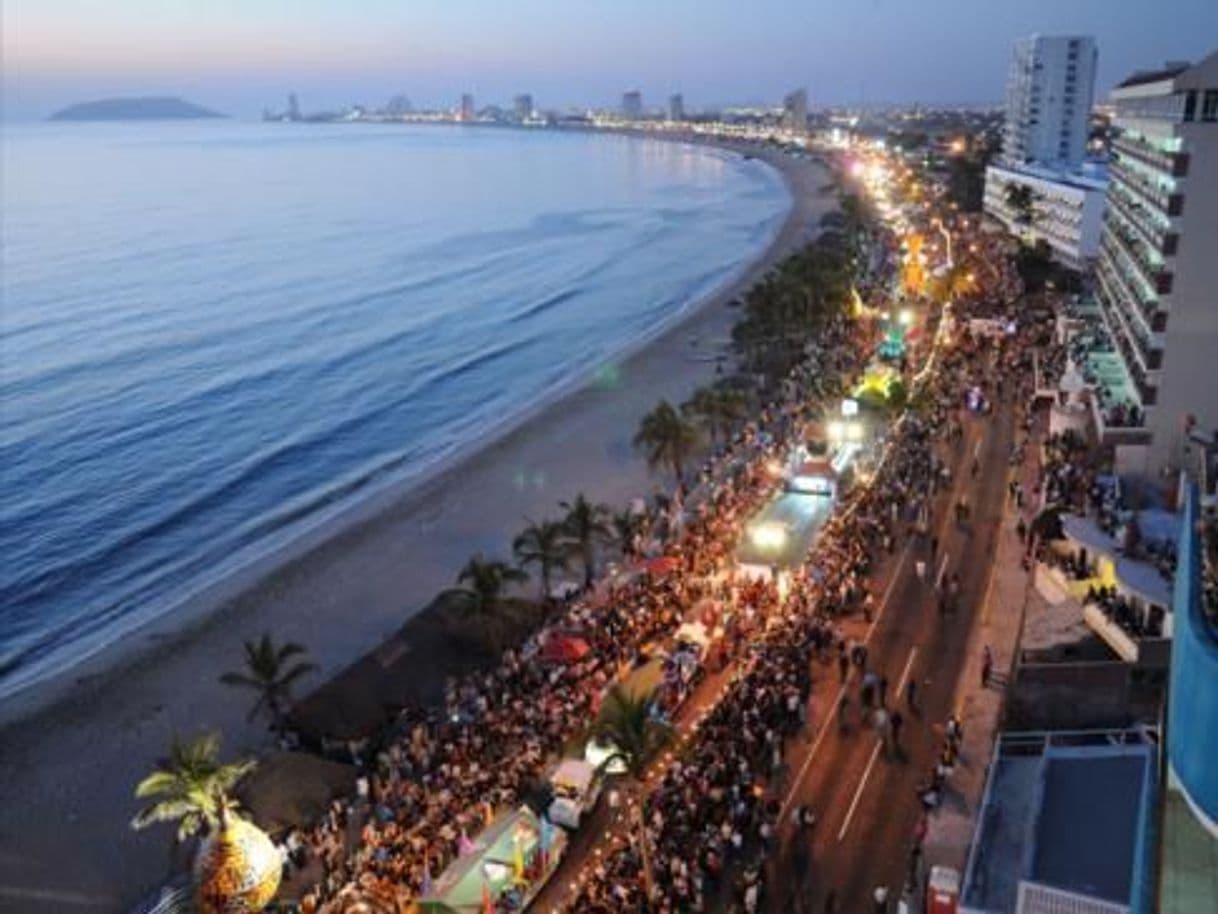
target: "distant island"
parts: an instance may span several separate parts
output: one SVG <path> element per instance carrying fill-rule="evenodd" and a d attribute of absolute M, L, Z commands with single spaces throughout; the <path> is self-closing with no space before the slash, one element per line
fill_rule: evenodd
<path fill-rule="evenodd" d="M 176 97 L 131 97 L 127 98 L 111 98 L 74 104 L 51 115 L 49 120 L 82 121 L 106 121 L 221 118 L 226 116 Z"/>

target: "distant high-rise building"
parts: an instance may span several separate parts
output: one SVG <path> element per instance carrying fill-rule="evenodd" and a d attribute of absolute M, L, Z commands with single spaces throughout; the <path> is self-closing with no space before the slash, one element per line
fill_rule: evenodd
<path fill-rule="evenodd" d="M 782 125 L 786 130 L 800 134 L 806 133 L 807 129 L 808 112 L 807 93 L 805 88 L 799 88 L 788 94 L 783 101 L 783 112 Z"/>
<path fill-rule="evenodd" d="M 1117 470 L 1158 474 L 1181 469 L 1185 449 L 1192 435 L 1210 439 L 1218 430 L 1218 398 L 1213 394 L 1218 362 L 1218 55 L 1217 51 L 1194 65 L 1173 63 L 1160 70 L 1132 75 L 1113 89 L 1115 139 L 1096 277 L 1096 295 L 1103 333 L 1088 357 L 1088 368 L 1103 381 L 1094 398 L 1101 441 L 1115 445 Z M 1210 778 L 1211 801 L 1218 799 L 1218 779 Z"/>
<path fill-rule="evenodd" d="M 475 118 L 475 108 L 474 95 L 467 93 L 461 95 L 459 114 L 460 121 L 473 121 Z"/>
<path fill-rule="evenodd" d="M 1093 100 L 1097 52 L 1094 39 L 1086 36 L 1052 36 L 1034 35 L 1015 42 L 1008 76 L 1003 151 L 1005 163 L 1016 167 L 1032 164 L 1067 170 L 1077 168 L 1086 154 L 1089 116 Z"/>
<path fill-rule="evenodd" d="M 678 93 L 672 95 L 669 100 L 668 120 L 675 122 L 679 122 L 685 120 L 685 112 L 682 94 Z"/>
<path fill-rule="evenodd" d="M 621 107 L 623 116 L 632 120 L 640 118 L 643 110 L 642 97 L 639 91 L 636 90 L 623 93 Z"/>
<path fill-rule="evenodd" d="M 515 96 L 513 108 L 515 119 L 522 121 L 529 119 L 533 115 L 534 109 L 532 94 L 523 93 Z"/>
<path fill-rule="evenodd" d="M 294 121 L 298 121 L 302 119 L 297 96 L 295 93 L 290 93 L 288 97 L 288 111 L 287 115 L 289 120 Z"/>

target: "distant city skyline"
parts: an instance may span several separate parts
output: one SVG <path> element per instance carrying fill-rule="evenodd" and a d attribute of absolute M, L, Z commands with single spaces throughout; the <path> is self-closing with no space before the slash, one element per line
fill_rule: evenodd
<path fill-rule="evenodd" d="M 778 104 L 794 87 L 807 86 L 810 106 L 876 104 L 999 104 L 1003 97 L 1009 48 L 1015 39 L 1034 32 L 1093 34 L 1099 49 L 1097 100 L 1131 71 L 1160 65 L 1167 59 L 1200 59 L 1218 38 L 1218 5 L 1209 0 L 1175 0 L 1114 4 L 1105 0 L 1025 0 L 987 5 L 984 16 L 970 0 L 877 0 L 856 4 L 759 0 L 745 10 L 727 0 L 668 0 L 658 8 L 638 0 L 578 6 L 549 0 L 521 0 L 517 3 L 366 0 L 351 6 L 317 0 L 189 3 L 154 0 L 8 0 L 3 6 L 4 116 L 18 119 L 39 118 L 66 104 L 102 96 L 176 94 L 237 117 L 251 117 L 295 91 L 309 110 L 356 103 L 381 104 L 402 93 L 422 108 L 456 107 L 465 92 L 484 102 L 509 106 L 520 93 L 531 94 L 538 109 L 617 106 L 626 90 L 639 89 L 648 108 L 662 109 L 670 95 L 681 93 L 687 111 L 738 104 Z"/>

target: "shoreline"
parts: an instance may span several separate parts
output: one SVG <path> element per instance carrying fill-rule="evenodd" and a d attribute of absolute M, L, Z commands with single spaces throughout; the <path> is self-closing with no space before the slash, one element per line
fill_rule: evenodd
<path fill-rule="evenodd" d="M 617 505 L 652 489 L 653 481 L 628 444 L 638 418 L 662 396 L 677 400 L 711 378 L 738 313 L 728 305 L 784 256 L 819 233 L 819 218 L 835 206 L 828 171 L 814 160 L 794 160 L 779 151 L 681 136 L 651 138 L 713 147 L 764 162 L 780 173 L 792 199 L 784 219 L 761 252 L 716 289 L 686 305 L 632 342 L 438 465 L 432 473 L 387 484 L 321 520 L 292 543 L 263 556 L 73 667 L 7 698 L 0 708 L 0 781 L 8 811 L 0 831 L 0 910 L 16 890 L 38 891 L 41 910 L 117 910 L 151 886 L 163 869 L 165 848 L 162 830 L 134 833 L 125 826 L 135 807 L 130 790 L 174 734 L 220 726 L 226 737 L 225 756 L 265 744 L 265 729 L 245 722 L 246 699 L 217 684 L 217 675 L 239 664 L 240 641 L 269 630 L 276 639 L 301 641 L 321 668 L 298 692 L 311 691 L 384 641 L 424 608 L 470 554 L 480 549 L 501 556 L 526 515 L 541 517 L 578 491 Z M 83 757 L 107 776 L 96 784 L 77 762 Z M 63 837 L 71 833 L 74 853 L 63 860 Z M 597 378 L 616 373 L 620 381 L 606 385 Z"/>
<path fill-rule="evenodd" d="M 278 540 L 250 549 L 249 554 L 217 574 L 194 582 L 186 593 L 145 615 L 116 624 L 104 641 L 81 649 L 66 665 L 20 683 L 15 689 L 0 688 L 0 731 L 70 698 L 70 693 L 88 682 L 109 675 L 121 662 L 136 660 L 153 647 L 149 644 L 123 645 L 129 639 L 172 642 L 188 636 L 237 597 L 356 526 L 373 520 L 383 512 L 405 507 L 406 501 L 441 483 L 446 476 L 584 388 L 597 383 L 596 371 L 604 366 L 629 360 L 665 335 L 694 319 L 702 309 L 739 284 L 764 261 L 774 262 L 773 252 L 796 209 L 796 191 L 783 163 L 753 155 L 780 177 L 788 196 L 788 204 L 754 257 L 747 259 L 711 289 L 695 295 L 673 312 L 635 336 L 619 349 L 603 354 L 594 366 L 571 373 L 535 401 L 500 419 L 477 436 L 430 457 L 423 465 L 364 488 L 348 500 L 322 510 L 296 528 L 277 531 Z M 612 131 L 612 135 L 701 145 L 742 156 L 742 150 L 722 141 L 701 142 L 675 136 L 650 137 L 644 132 Z"/>

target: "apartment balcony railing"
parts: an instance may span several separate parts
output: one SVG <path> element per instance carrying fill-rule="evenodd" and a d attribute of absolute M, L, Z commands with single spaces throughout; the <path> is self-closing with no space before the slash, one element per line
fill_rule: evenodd
<path fill-rule="evenodd" d="M 1112 142 L 1112 148 L 1119 153 L 1137 159 L 1147 165 L 1175 177 L 1183 177 L 1188 173 L 1189 155 L 1182 152 L 1172 153 L 1157 149 L 1150 145 L 1127 134 L 1116 136 Z"/>
<path fill-rule="evenodd" d="M 1133 318 L 1131 308 L 1123 302 L 1119 293 L 1105 283 L 1101 277 L 1102 295 L 1102 306 L 1108 309 L 1111 315 L 1109 323 L 1115 322 L 1121 333 L 1132 345 L 1132 350 L 1138 364 L 1145 373 L 1158 370 L 1162 364 L 1162 347 L 1148 334 L 1144 332 L 1139 322 Z"/>
<path fill-rule="evenodd" d="M 1167 314 L 1159 305 L 1156 298 L 1147 299 L 1137 293 L 1134 282 L 1120 269 L 1108 250 L 1101 250 L 1096 266 L 1096 276 L 1115 289 L 1119 298 L 1137 312 L 1146 333 L 1161 333 L 1165 331 L 1167 322 Z"/>
<path fill-rule="evenodd" d="M 1116 248 L 1140 274 L 1148 289 L 1160 295 L 1170 294 L 1173 283 L 1172 273 L 1163 266 L 1154 263 L 1150 255 L 1150 250 L 1141 239 L 1115 219 L 1106 213 L 1103 219 L 1105 230 L 1105 236 L 1112 240 Z"/>
<path fill-rule="evenodd" d="M 1157 186 L 1135 170 L 1127 166 L 1118 155 L 1112 163 L 1112 176 L 1123 186 L 1127 187 L 1151 206 L 1170 216 L 1177 216 L 1181 214 L 1183 205 L 1183 195 L 1177 192 L 1171 192 Z"/>
<path fill-rule="evenodd" d="M 1106 198 L 1111 210 L 1115 211 L 1122 219 L 1140 235 L 1146 244 L 1165 256 L 1173 256 L 1176 252 L 1178 244 L 1178 234 L 1164 227 L 1149 216 L 1145 206 L 1130 195 L 1114 188 L 1108 194 Z"/>
<path fill-rule="evenodd" d="M 1117 319 L 1113 314 L 1114 307 L 1104 306 L 1101 310 L 1108 332 L 1138 399 L 1142 408 L 1153 406 L 1157 401 L 1157 388 L 1143 367 L 1140 357 L 1124 332 L 1114 328 L 1113 324 Z"/>

